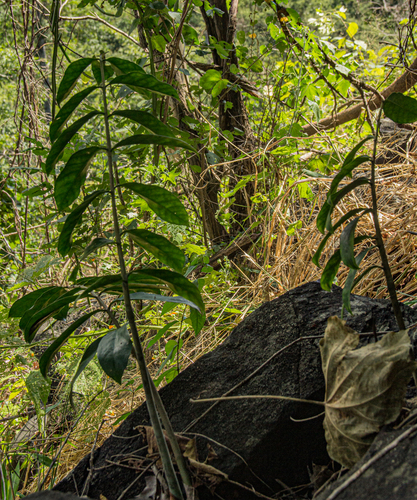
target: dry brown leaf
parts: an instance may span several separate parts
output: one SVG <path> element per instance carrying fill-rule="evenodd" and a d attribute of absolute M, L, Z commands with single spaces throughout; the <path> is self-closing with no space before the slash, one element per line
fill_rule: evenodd
<path fill-rule="evenodd" d="M 345 322 L 336 317 L 330 317 L 324 337 L 320 342 L 323 371 L 326 383 L 325 410 L 324 424 L 327 447 L 330 457 L 348 468 L 352 467 L 367 451 L 375 436 L 382 426 L 395 421 L 400 412 L 408 383 L 417 365 L 410 355 L 411 348 L 408 331 L 390 332 L 384 335 L 381 340 L 358 349 L 359 337 L 353 330 L 345 326 Z"/>

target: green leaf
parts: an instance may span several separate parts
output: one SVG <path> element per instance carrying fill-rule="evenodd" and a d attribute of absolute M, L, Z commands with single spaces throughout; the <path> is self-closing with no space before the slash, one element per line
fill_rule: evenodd
<path fill-rule="evenodd" d="M 21 298 L 14 302 L 12 306 L 9 311 L 9 318 L 18 318 L 23 316 L 29 309 L 33 307 L 36 302 L 46 293 L 49 297 L 51 293 L 56 293 L 57 290 L 63 291 L 62 293 L 66 292 L 66 288 L 52 286 L 39 289 L 27 294 Z"/>
<path fill-rule="evenodd" d="M 343 166 L 339 172 L 334 178 L 329 189 L 327 196 L 329 200 L 329 197 L 336 191 L 339 184 L 346 176 L 350 175 L 353 170 L 358 166 L 368 161 L 370 161 L 370 157 L 367 155 L 363 155 L 351 160 L 349 163 L 344 162 Z"/>
<path fill-rule="evenodd" d="M 161 35 L 153 35 L 151 38 L 152 47 L 162 53 L 164 53 L 166 48 L 167 42 L 163 36 Z"/>
<path fill-rule="evenodd" d="M 123 373 L 127 365 L 132 348 L 132 343 L 126 326 L 124 326 L 108 333 L 101 339 L 97 349 L 97 356 L 100 364 L 106 374 L 118 383 L 121 384 Z"/>
<path fill-rule="evenodd" d="M 355 146 L 347 155 L 343 163 L 342 167 L 343 167 L 351 162 L 354 158 L 356 154 L 363 145 L 368 141 L 374 138 L 372 135 L 370 135 L 366 137 Z"/>
<path fill-rule="evenodd" d="M 350 22 L 348 28 L 346 31 L 350 38 L 353 38 L 356 33 L 357 33 L 358 29 L 359 29 L 357 24 L 354 22 Z"/>
<path fill-rule="evenodd" d="M 157 334 L 150 340 L 146 347 L 148 349 L 154 345 L 173 325 L 178 323 L 178 321 L 172 321 L 159 330 Z"/>
<path fill-rule="evenodd" d="M 67 289 L 63 287 L 49 287 L 46 289 L 42 289 L 39 291 L 43 292 L 36 299 L 33 303 L 31 307 L 28 307 L 26 311 L 21 315 L 21 319 L 19 323 L 19 327 L 23 330 L 25 326 L 30 320 L 32 316 L 36 314 L 39 310 L 44 309 L 49 304 L 53 303 L 60 297 L 67 293 Z"/>
<path fill-rule="evenodd" d="M 105 238 L 96 238 L 92 240 L 90 244 L 86 247 L 84 252 L 80 258 L 80 260 L 84 260 L 86 257 L 100 248 L 107 245 L 114 244 L 116 243 L 112 240 Z"/>
<path fill-rule="evenodd" d="M 76 226 L 80 221 L 84 212 L 93 200 L 107 191 L 99 190 L 94 192 L 85 198 L 83 202 L 74 209 L 68 216 L 66 220 L 63 228 L 59 237 L 58 244 L 58 251 L 63 257 L 68 254 L 72 246 L 72 234 Z"/>
<path fill-rule="evenodd" d="M 185 277 L 178 273 L 163 269 L 147 269 L 145 270 L 135 271 L 129 275 L 129 283 L 134 282 L 136 278 L 142 279 L 145 278 L 152 278 L 164 283 L 176 294 L 183 297 L 197 305 L 201 312 L 204 312 L 204 303 L 201 297 L 201 295 L 197 287 Z"/>
<path fill-rule="evenodd" d="M 136 229 L 132 229 L 126 231 L 136 243 L 147 251 L 151 253 L 159 260 L 163 263 L 171 267 L 180 273 L 185 264 L 185 255 L 180 249 L 164 237 L 147 230 Z"/>
<path fill-rule="evenodd" d="M 84 71 L 95 59 L 93 58 L 84 58 L 75 61 L 70 64 L 67 68 L 62 79 L 57 92 L 57 103 L 60 104 L 70 93 L 76 84 L 78 79 Z"/>
<path fill-rule="evenodd" d="M 196 150 L 190 143 L 174 137 L 167 137 L 159 135 L 138 134 L 127 138 L 119 142 L 113 146 L 112 150 L 125 146 L 138 145 L 161 145 L 173 148 L 182 148 L 196 153 Z"/>
<path fill-rule="evenodd" d="M 123 117 L 138 123 L 152 132 L 159 135 L 167 137 L 174 137 L 174 134 L 170 127 L 166 125 L 161 121 L 155 117 L 150 113 L 138 110 L 123 110 L 119 111 L 116 111 L 111 114 L 110 117 L 115 116 Z"/>
<path fill-rule="evenodd" d="M 395 122 L 400 124 L 407 123 L 412 123 L 417 121 L 417 100 L 409 96 L 405 96 L 400 93 L 393 93 L 383 102 L 383 110 L 386 116 Z"/>
<path fill-rule="evenodd" d="M 359 208 L 351 210 L 346 214 L 340 218 L 338 222 L 332 227 L 332 231 L 328 232 L 322 240 L 319 245 L 319 246 L 312 259 L 312 262 L 318 267 L 320 267 L 319 262 L 320 257 L 325 246 L 329 238 L 334 232 L 337 229 L 345 222 L 352 217 L 362 212 L 364 212 L 360 215 L 364 215 L 366 213 L 370 213 L 372 209 Z"/>
<path fill-rule="evenodd" d="M 196 336 L 199 334 L 203 327 L 205 323 L 206 317 L 204 313 L 200 313 L 194 309 L 190 309 L 190 317 L 193 329 Z"/>
<path fill-rule="evenodd" d="M 101 73 L 101 65 L 99 61 L 94 61 L 92 64 L 92 69 L 94 76 L 95 79 L 98 85 L 100 85 L 102 80 Z M 104 73 L 105 81 L 109 79 L 114 73 L 113 67 L 109 65 L 105 64 L 104 69 Z"/>
<path fill-rule="evenodd" d="M 220 95 L 222 91 L 226 88 L 227 88 L 229 81 L 226 79 L 222 79 L 216 83 L 211 92 L 212 97 L 214 98 Z"/>
<path fill-rule="evenodd" d="M 341 234 L 340 239 L 340 252 L 341 258 L 345 265 L 352 269 L 359 269 L 355 259 L 354 250 L 354 243 L 355 235 L 354 235 L 357 224 L 359 221 L 359 217 L 357 217 L 349 223 L 344 229 Z"/>
<path fill-rule="evenodd" d="M 105 148 L 93 146 L 78 151 L 72 155 L 55 182 L 54 196 L 59 210 L 63 210 L 73 203 L 79 196 L 81 188 L 85 181 L 90 163 L 99 152 L 105 150 Z"/>
<path fill-rule="evenodd" d="M 146 74 L 143 68 L 137 64 L 128 60 L 116 57 L 111 57 L 105 60 L 109 63 L 114 67 L 116 74 L 125 74 L 133 72 L 140 72 Z"/>
<path fill-rule="evenodd" d="M 93 290 L 107 293 L 120 295 L 122 292 L 122 280 L 120 275 L 105 275 L 107 276 L 82 278 L 75 282 L 79 285 L 87 287 L 79 298 L 87 297 Z M 130 290 L 134 291 L 138 290 L 147 292 L 158 293 L 160 288 L 160 280 L 147 276 L 142 279 L 138 278 L 131 280 L 130 286 Z"/>
<path fill-rule="evenodd" d="M 76 381 L 82 372 L 94 357 L 97 351 L 98 347 L 100 343 L 104 336 L 102 336 L 90 344 L 85 351 L 80 362 L 77 370 L 75 374 L 70 383 L 70 400 L 73 407 L 72 394 L 73 387 Z"/>
<path fill-rule="evenodd" d="M 324 203 L 317 217 L 316 224 L 319 231 L 324 234 L 326 228 L 330 227 L 329 231 L 331 231 L 331 215 L 334 208 L 341 199 L 347 194 L 351 191 L 360 186 L 365 184 L 369 184 L 369 180 L 365 177 L 361 177 L 356 179 L 349 184 L 338 191 L 331 196 L 330 204 L 328 201 Z"/>
<path fill-rule="evenodd" d="M 39 367 L 41 372 L 44 377 L 46 377 L 52 359 L 62 346 L 67 340 L 75 330 L 76 330 L 96 312 L 105 311 L 100 309 L 92 311 L 84 315 L 78 319 L 61 334 L 47 349 L 40 358 L 39 363 Z"/>
<path fill-rule="evenodd" d="M 177 196 L 164 188 L 157 186 L 131 182 L 122 184 L 121 187 L 132 191 L 137 194 L 146 201 L 150 209 L 154 211 L 159 217 L 169 223 L 188 226 L 188 214 Z"/>
<path fill-rule="evenodd" d="M 327 291 L 331 291 L 332 285 L 335 277 L 338 271 L 341 261 L 340 249 L 337 249 L 327 263 L 322 273 L 321 279 L 320 281 L 322 289 Z"/>
<path fill-rule="evenodd" d="M 68 101 L 60 110 L 53 121 L 50 126 L 50 138 L 51 142 L 54 142 L 60 133 L 67 122 L 71 115 L 81 102 L 91 93 L 99 87 L 97 86 L 91 86 L 76 94 L 72 97 Z"/>
<path fill-rule="evenodd" d="M 44 307 L 32 312 L 32 314 L 23 317 L 19 324 L 20 328 L 23 330 L 24 336 L 26 342 L 31 342 L 35 336 L 37 331 L 43 323 L 53 316 L 65 306 L 73 302 L 78 298 L 79 288 L 75 288 L 68 291 L 53 301 L 49 303 Z"/>
<path fill-rule="evenodd" d="M 131 300 L 139 300 L 158 301 L 179 304 L 184 304 L 196 309 L 199 310 L 198 306 L 194 303 L 182 297 L 174 296 L 166 296 L 158 294 L 147 293 L 143 292 L 131 293 L 130 296 Z M 121 298 L 115 300 L 120 301 L 125 300 L 122 298 Z"/>
<path fill-rule="evenodd" d="M 213 69 L 209 69 L 200 79 L 200 83 L 199 81 L 201 87 L 208 92 L 210 92 L 217 83 L 222 79 L 221 72 Z"/>
<path fill-rule="evenodd" d="M 350 297 L 354 284 L 356 274 L 361 262 L 365 256 L 371 249 L 376 248 L 373 246 L 361 251 L 355 259 L 357 268 L 351 268 L 348 274 L 343 290 L 342 295 L 343 305 L 347 310 L 351 315 L 352 313 L 350 302 Z M 372 268 L 377 267 L 381 267 L 379 266 L 372 266 Z"/>
<path fill-rule="evenodd" d="M 58 160 L 58 158 L 64 149 L 74 136 L 84 124 L 92 118 L 98 115 L 103 113 L 99 111 L 92 111 L 75 122 L 63 132 L 61 133 L 53 144 L 45 162 L 45 171 L 47 175 L 50 175 Z"/>
<path fill-rule="evenodd" d="M 128 86 L 134 90 L 138 89 L 142 90 L 146 90 L 179 99 L 178 93 L 174 87 L 157 79 L 153 76 L 143 72 L 136 71 L 134 72 L 118 76 L 111 81 L 109 85 L 123 84 Z"/>

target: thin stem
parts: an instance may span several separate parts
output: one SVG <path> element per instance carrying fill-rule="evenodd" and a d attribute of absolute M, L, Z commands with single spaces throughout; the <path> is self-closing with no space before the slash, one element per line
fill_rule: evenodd
<path fill-rule="evenodd" d="M 379 222 L 378 211 L 376 188 L 376 177 L 375 173 L 376 165 L 376 158 L 378 137 L 382 112 L 382 106 L 378 115 L 378 116 L 375 134 L 373 152 L 371 160 L 371 183 L 372 205 L 372 213 L 374 224 L 377 245 L 380 255 L 390 297 L 395 317 L 400 330 L 405 330 L 405 325 L 396 292 L 395 285 L 388 260 Z"/>
<path fill-rule="evenodd" d="M 123 295 L 125 304 L 126 314 L 129 324 L 133 340 L 133 342 L 145 392 L 147 406 L 152 426 L 154 431 L 171 495 L 178 500 L 183 500 L 183 496 L 172 462 L 153 397 L 153 393 L 151 385 L 153 383 L 148 374 L 145 358 L 136 326 L 133 308 L 131 303 L 128 280 L 122 246 L 121 237 L 116 204 L 116 199 L 113 166 L 112 161 L 112 146 L 110 133 L 105 80 L 104 72 L 105 62 L 105 57 L 102 52 L 100 57 L 101 75 L 102 80 L 101 84 L 103 99 L 104 116 L 106 137 L 106 143 L 112 210 L 114 232 L 117 248 L 120 271 L 122 279 Z"/>

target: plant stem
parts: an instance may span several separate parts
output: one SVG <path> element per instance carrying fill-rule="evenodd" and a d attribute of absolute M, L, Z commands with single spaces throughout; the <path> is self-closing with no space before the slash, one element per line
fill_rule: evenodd
<path fill-rule="evenodd" d="M 171 495 L 177 500 L 183 500 L 182 492 L 174 469 L 157 410 L 156 408 L 151 385 L 153 382 L 148 375 L 145 358 L 136 326 L 133 308 L 131 303 L 128 280 L 124 259 L 117 211 L 112 159 L 112 145 L 111 141 L 108 114 L 106 90 L 104 73 L 105 61 L 105 55 L 101 53 L 100 59 L 104 115 L 110 188 L 112 208 L 113 224 L 118 255 L 119 264 L 122 280 L 123 294 L 127 316 L 133 340 L 133 342 L 145 392 L 147 406 L 151 422 L 155 435 Z"/>
<path fill-rule="evenodd" d="M 378 217 L 378 211 L 375 176 L 376 160 L 377 144 L 382 110 L 382 106 L 377 119 L 377 124 L 375 132 L 373 152 L 371 160 L 371 182 L 372 204 L 372 213 L 376 237 L 376 241 L 380 256 L 393 309 L 399 329 L 404 331 L 405 325 L 397 296 L 394 282 L 384 244 Z"/>

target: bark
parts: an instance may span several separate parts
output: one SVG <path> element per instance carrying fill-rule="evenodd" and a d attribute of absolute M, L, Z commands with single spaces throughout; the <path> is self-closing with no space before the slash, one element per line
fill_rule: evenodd
<path fill-rule="evenodd" d="M 303 126 L 303 132 L 309 136 L 313 135 L 322 130 L 325 130 L 336 127 L 359 117 L 365 105 L 362 103 L 345 110 L 333 116 L 328 117 L 321 120 L 317 123 L 312 125 L 308 124 Z M 403 93 L 410 89 L 417 81 L 417 59 L 415 59 L 411 65 L 405 69 L 405 72 L 383 91 L 381 93 L 384 99 L 388 98 L 392 93 Z M 375 94 L 369 101 L 369 107 L 371 111 L 377 109 L 381 106 L 382 102 L 381 98 Z"/>

